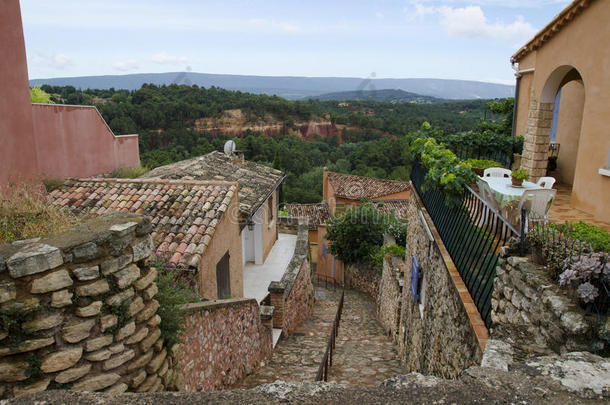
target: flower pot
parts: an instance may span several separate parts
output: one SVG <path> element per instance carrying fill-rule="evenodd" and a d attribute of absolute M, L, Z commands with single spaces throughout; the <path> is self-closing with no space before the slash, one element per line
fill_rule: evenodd
<path fill-rule="evenodd" d="M 518 179 L 514 177 L 511 177 L 511 182 L 513 186 L 522 186 L 523 182 L 523 179 Z"/>

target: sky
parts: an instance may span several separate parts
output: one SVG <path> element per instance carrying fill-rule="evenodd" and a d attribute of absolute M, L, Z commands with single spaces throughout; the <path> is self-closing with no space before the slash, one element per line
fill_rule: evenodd
<path fill-rule="evenodd" d="M 57 77 L 188 71 L 204 73 L 280 76 L 310 76 L 459 79 L 514 84 L 514 78 L 509 60 L 511 55 L 568 4 L 569 0 L 383 0 L 376 1 L 215 0 L 21 0 L 22 15 L 30 79 Z"/>

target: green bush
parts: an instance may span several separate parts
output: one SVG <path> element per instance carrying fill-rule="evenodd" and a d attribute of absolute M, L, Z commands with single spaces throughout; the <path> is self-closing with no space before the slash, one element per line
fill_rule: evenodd
<path fill-rule="evenodd" d="M 379 269 L 383 268 L 383 262 L 384 258 L 395 257 L 399 257 L 404 259 L 406 250 L 404 246 L 400 246 L 396 244 L 392 244 L 386 245 L 380 247 L 376 252 L 371 255 L 371 264 L 375 267 Z"/>
<path fill-rule="evenodd" d="M 568 224 L 554 224 L 553 226 L 570 238 L 588 243 L 594 251 L 603 252 L 610 252 L 610 233 L 603 229 L 594 225 L 579 221 L 579 222 Z"/>
<path fill-rule="evenodd" d="M 146 167 L 124 167 L 116 169 L 110 173 L 110 178 L 136 178 L 144 174 L 150 170 Z"/>
<path fill-rule="evenodd" d="M 470 165 L 473 168 L 481 169 L 485 169 L 495 167 L 504 167 L 501 163 L 491 160 L 472 159 L 468 159 L 463 162 Z"/>

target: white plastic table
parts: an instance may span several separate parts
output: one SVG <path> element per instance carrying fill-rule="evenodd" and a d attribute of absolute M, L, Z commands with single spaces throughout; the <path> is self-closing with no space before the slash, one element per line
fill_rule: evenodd
<path fill-rule="evenodd" d="M 500 209 L 504 209 L 511 201 L 520 200 L 525 190 L 532 189 L 541 189 L 542 187 L 534 183 L 525 180 L 522 187 L 518 187 L 512 186 L 510 178 L 502 177 L 485 177 L 481 178 L 489 184 L 492 194 L 497 202 Z"/>

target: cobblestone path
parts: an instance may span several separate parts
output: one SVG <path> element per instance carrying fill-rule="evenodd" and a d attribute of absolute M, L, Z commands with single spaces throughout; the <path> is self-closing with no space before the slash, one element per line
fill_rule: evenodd
<path fill-rule="evenodd" d="M 404 372 L 396 358 L 396 350 L 390 339 L 384 335 L 381 327 L 377 322 L 375 314 L 375 304 L 367 295 L 351 290 L 346 290 L 342 317 L 332 366 L 329 375 L 329 381 L 335 381 L 348 385 L 377 385 L 384 380 Z M 235 388 L 248 388 L 278 380 L 294 382 L 313 381 L 326 346 L 340 296 L 340 290 L 330 291 L 316 286 L 316 301 L 313 317 L 301 325 L 291 337 L 281 339 L 275 349 L 271 361 L 238 384 Z"/>

